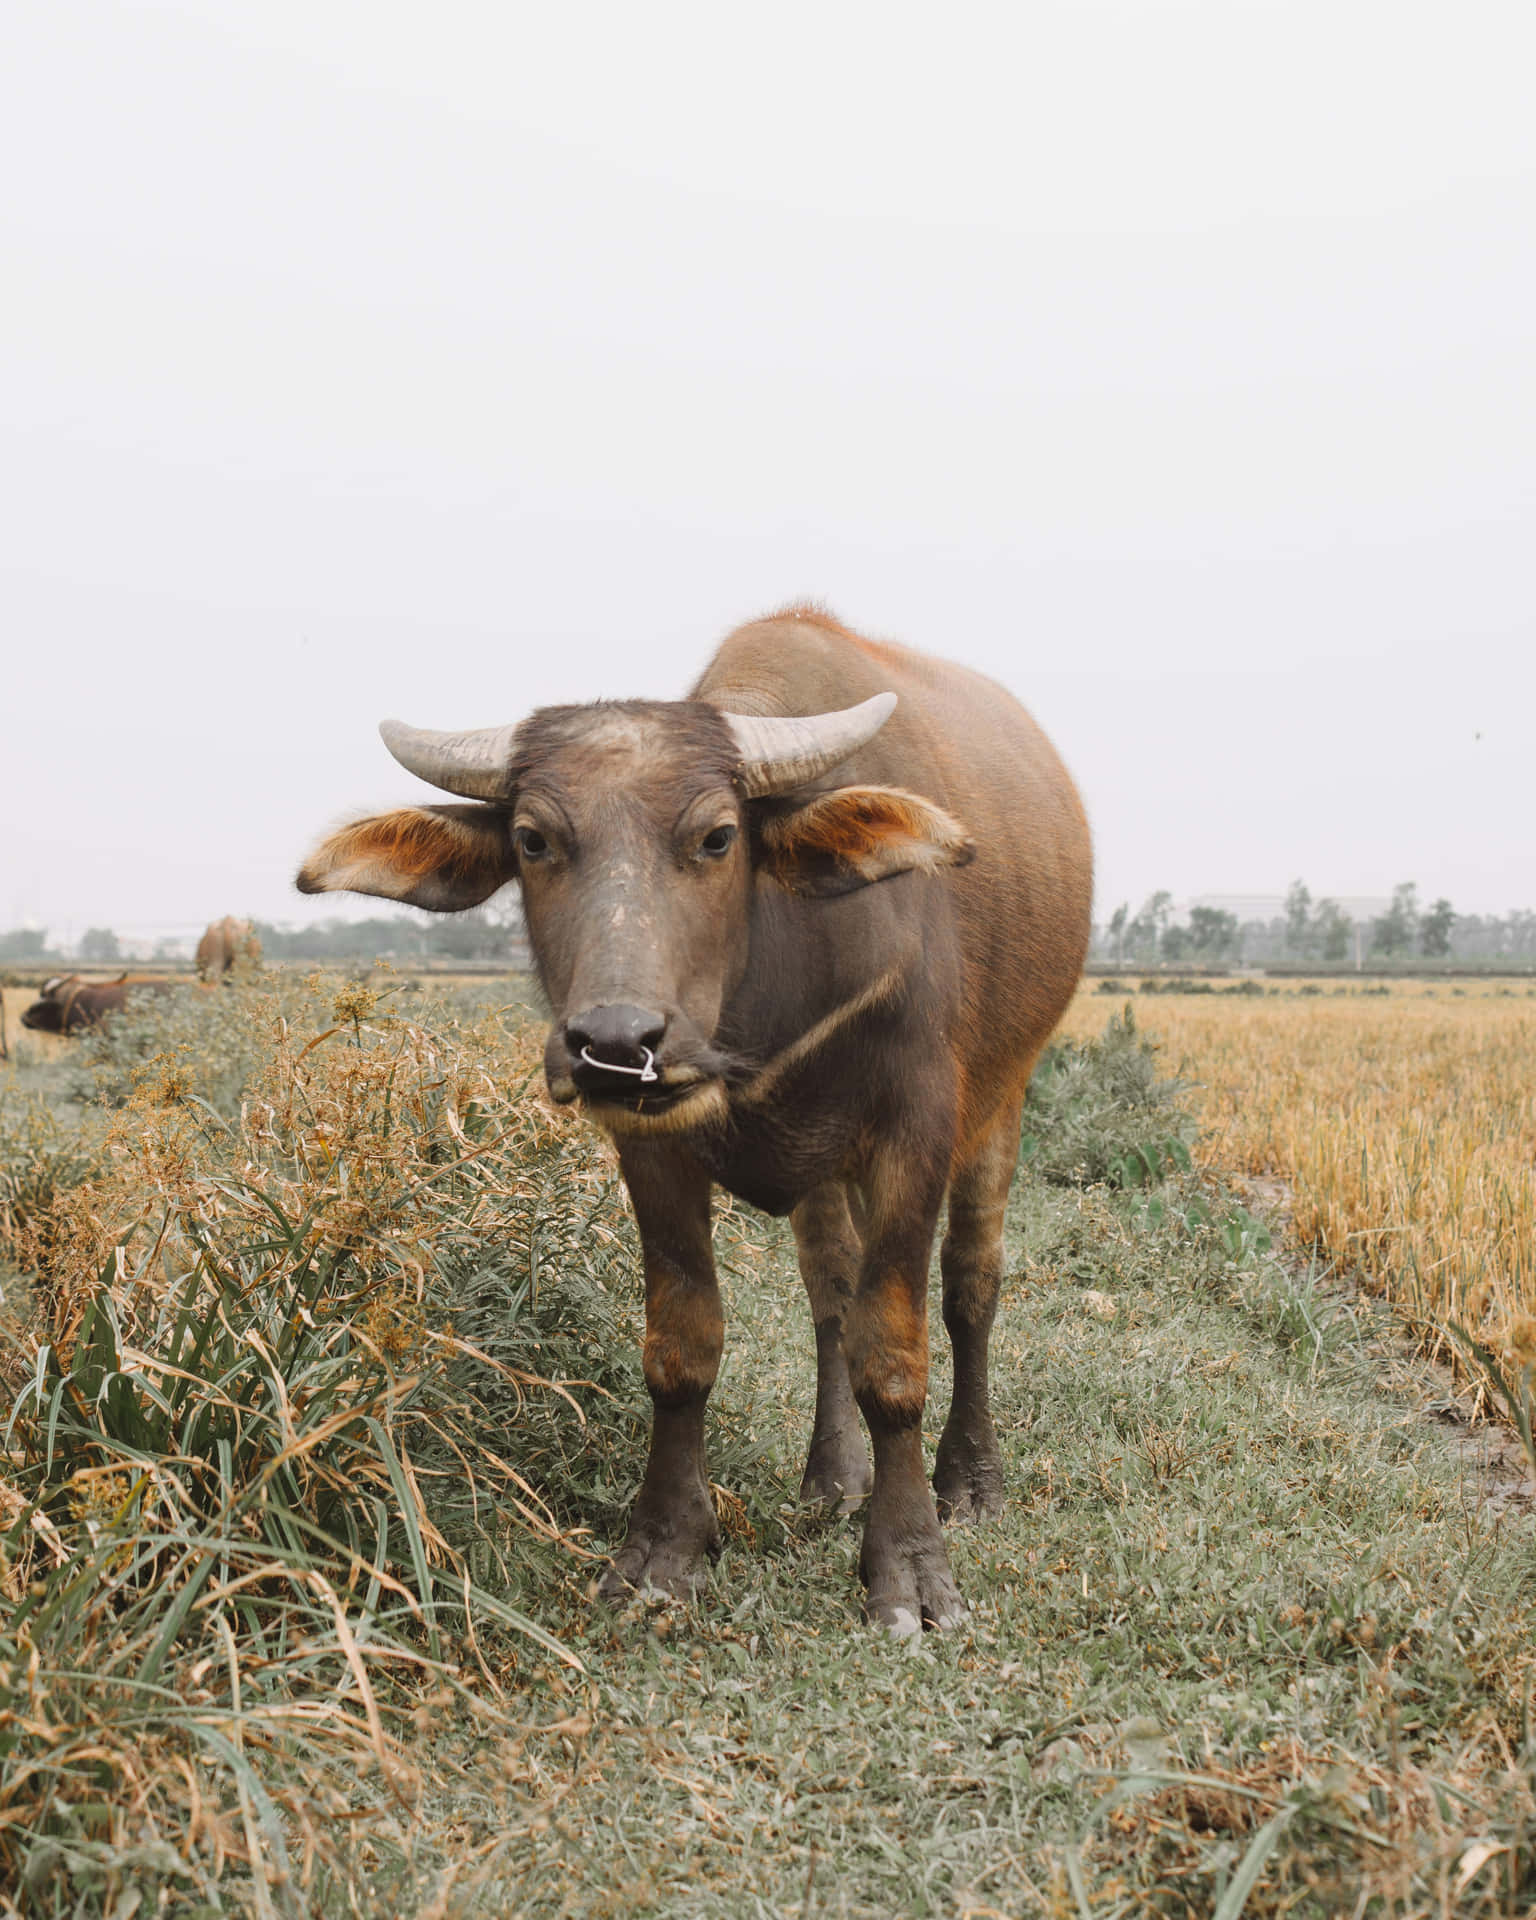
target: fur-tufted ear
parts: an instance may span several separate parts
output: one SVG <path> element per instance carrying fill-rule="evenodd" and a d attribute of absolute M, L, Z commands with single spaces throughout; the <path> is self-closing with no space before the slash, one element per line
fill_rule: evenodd
<path fill-rule="evenodd" d="M 944 810 L 920 796 L 898 789 L 879 787 L 847 787 L 824 794 L 782 813 L 769 806 L 762 811 L 755 830 L 762 870 L 788 892 L 810 895 L 838 895 L 907 871 L 936 872 L 945 867 L 970 864 L 975 846 L 963 826 Z"/>
<path fill-rule="evenodd" d="M 347 890 L 396 900 L 436 912 L 460 911 L 482 903 L 516 875 L 507 809 L 484 804 L 405 808 L 359 820 L 333 833 L 310 855 L 296 877 L 297 890 L 306 894 Z"/>

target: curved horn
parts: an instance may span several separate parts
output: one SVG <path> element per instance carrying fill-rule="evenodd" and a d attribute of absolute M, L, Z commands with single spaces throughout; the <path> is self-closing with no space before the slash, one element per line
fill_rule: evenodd
<path fill-rule="evenodd" d="M 441 790 L 472 799 L 501 802 L 511 797 L 510 765 L 515 725 L 461 732 L 447 732 L 417 729 L 393 719 L 380 722 L 379 732 L 390 753 L 406 769 Z"/>
<path fill-rule="evenodd" d="M 731 730 L 742 761 L 742 784 L 749 799 L 803 786 L 849 756 L 878 732 L 897 705 L 897 695 L 885 691 L 847 709 L 805 717 L 762 717 L 721 713 Z"/>

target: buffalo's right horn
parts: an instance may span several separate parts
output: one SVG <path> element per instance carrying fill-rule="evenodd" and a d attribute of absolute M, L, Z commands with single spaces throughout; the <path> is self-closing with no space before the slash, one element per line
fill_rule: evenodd
<path fill-rule="evenodd" d="M 390 753 L 404 768 L 441 790 L 472 799 L 495 802 L 511 799 L 510 765 L 515 728 L 512 724 L 480 730 L 449 732 L 417 729 L 393 719 L 380 723 L 379 732 Z"/>
<path fill-rule="evenodd" d="M 722 713 L 734 737 L 742 762 L 741 781 L 748 797 L 760 797 L 805 785 L 845 759 L 879 732 L 898 703 L 896 694 L 885 691 L 847 709 L 805 717 L 768 717 Z"/>

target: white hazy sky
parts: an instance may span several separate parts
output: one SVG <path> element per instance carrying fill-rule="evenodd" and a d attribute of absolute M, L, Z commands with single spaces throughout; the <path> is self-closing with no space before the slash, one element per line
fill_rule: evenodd
<path fill-rule="evenodd" d="M 1536 12 L 1521 4 L 1122 4 L 673 6 L 184 4 L 18 0 L 0 64 L 0 633 L 0 924 L 197 922 L 233 910 L 292 920 L 337 910 L 288 891 L 305 845 L 344 811 L 424 795 L 376 741 L 382 715 L 445 726 L 499 722 L 549 700 L 678 693 L 731 624 L 791 597 L 820 597 L 853 624 L 980 665 L 1029 702 L 1074 766 L 1098 832 L 1100 914 L 1152 890 L 1383 893 L 1407 877 L 1469 911 L 1536 904 L 1531 823 L 1536 684 Z"/>

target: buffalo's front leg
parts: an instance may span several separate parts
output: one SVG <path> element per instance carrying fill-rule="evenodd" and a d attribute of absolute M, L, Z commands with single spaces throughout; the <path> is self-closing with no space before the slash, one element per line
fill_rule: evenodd
<path fill-rule="evenodd" d="M 631 1511 L 626 1541 L 598 1589 L 604 1599 L 622 1599 L 633 1589 L 650 1588 L 678 1599 L 692 1595 L 702 1576 L 706 1557 L 719 1552 L 719 1533 L 705 1462 L 704 1413 L 723 1347 L 723 1318 L 710 1241 L 710 1181 L 689 1155 L 641 1142 L 624 1142 L 619 1153 L 640 1229 L 646 1282 L 645 1376 L 653 1404 L 652 1442 L 645 1476 Z"/>
<path fill-rule="evenodd" d="M 928 1355 L 926 1303 L 928 1265 L 944 1181 L 944 1168 L 915 1165 L 913 1156 L 889 1153 L 877 1165 L 867 1187 L 868 1217 L 859 1289 L 845 1316 L 844 1339 L 853 1391 L 870 1430 L 874 1457 L 874 1479 L 861 1558 L 868 1617 L 900 1634 L 916 1634 L 924 1624 L 942 1627 L 957 1623 L 965 1610 L 952 1575 L 923 1460 L 921 1422 L 927 1389 Z"/>

